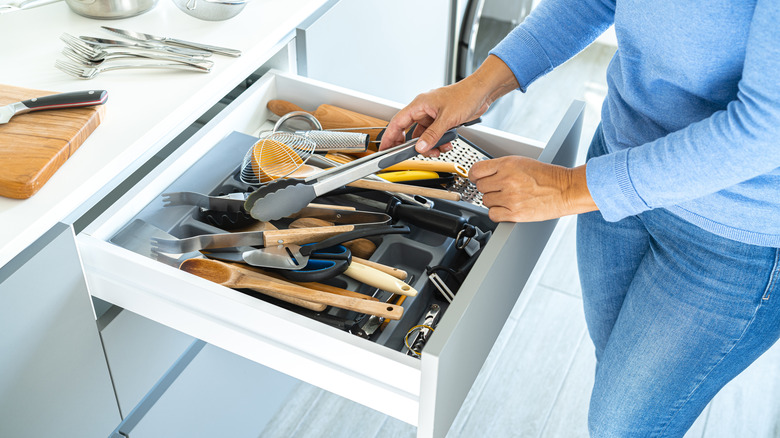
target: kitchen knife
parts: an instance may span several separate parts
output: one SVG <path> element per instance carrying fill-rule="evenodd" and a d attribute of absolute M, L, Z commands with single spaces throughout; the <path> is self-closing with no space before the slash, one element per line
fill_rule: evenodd
<path fill-rule="evenodd" d="M 205 50 L 210 52 L 227 56 L 236 57 L 241 56 L 241 51 L 233 49 L 221 47 L 186 41 L 173 38 L 156 36 L 149 34 L 114 28 L 106 26 L 100 26 L 109 31 L 137 41 L 152 41 L 167 44 L 192 48 L 200 50 Z"/>
<path fill-rule="evenodd" d="M 73 108 L 97 105 L 105 103 L 108 96 L 106 90 L 87 90 L 49 95 L 30 99 L 0 107 L 0 124 L 8 123 L 13 116 L 30 112 L 43 110 Z"/>

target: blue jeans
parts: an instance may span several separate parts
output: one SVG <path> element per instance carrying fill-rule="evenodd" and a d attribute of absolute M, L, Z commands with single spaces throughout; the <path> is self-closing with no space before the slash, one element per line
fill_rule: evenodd
<path fill-rule="evenodd" d="M 716 393 L 764 352 L 780 337 L 780 249 L 749 245 L 719 237 L 682 220 L 664 209 L 656 209 L 612 223 L 606 222 L 598 211 L 580 215 L 577 224 L 577 252 L 585 315 L 590 336 L 595 346 L 597 362 L 595 381 L 590 401 L 589 426 L 591 437 L 682 437 Z M 594 137 L 587 157 L 606 153 L 600 128 Z"/>

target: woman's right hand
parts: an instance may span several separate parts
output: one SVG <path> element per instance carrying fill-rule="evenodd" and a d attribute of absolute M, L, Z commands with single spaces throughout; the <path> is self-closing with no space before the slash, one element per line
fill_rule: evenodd
<path fill-rule="evenodd" d="M 518 84 L 510 69 L 497 57 L 490 55 L 475 73 L 456 83 L 421 94 L 392 118 L 383 135 L 379 150 L 385 149 L 403 143 L 405 139 L 404 132 L 417 122 L 413 137 L 420 137 L 415 147 L 419 153 L 437 157 L 439 150 L 433 147 L 447 130 L 481 116 L 497 98 L 517 88 Z M 444 153 L 452 147 L 448 144 L 439 147 Z"/>

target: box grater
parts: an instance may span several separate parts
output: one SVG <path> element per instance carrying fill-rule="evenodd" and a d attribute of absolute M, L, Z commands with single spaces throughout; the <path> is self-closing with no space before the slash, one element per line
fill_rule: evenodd
<path fill-rule="evenodd" d="M 419 155 L 411 159 L 420 160 L 442 161 L 451 162 L 464 166 L 468 171 L 475 162 L 494 158 L 463 137 L 458 135 L 457 139 L 451 142 L 452 148 L 449 152 L 442 153 L 437 157 L 427 157 Z M 446 188 L 451 191 L 460 193 L 463 201 L 482 207 L 482 195 L 476 188 L 475 184 L 465 178 L 455 175 L 454 181 Z"/>

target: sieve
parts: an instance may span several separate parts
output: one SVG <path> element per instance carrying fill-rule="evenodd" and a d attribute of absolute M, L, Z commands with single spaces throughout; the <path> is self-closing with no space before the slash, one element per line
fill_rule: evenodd
<path fill-rule="evenodd" d="M 259 139 L 247 152 L 243 159 L 240 174 L 240 180 L 246 184 L 253 185 L 260 185 L 268 183 L 276 179 L 285 177 L 290 175 L 302 167 L 314 150 L 315 143 L 309 139 L 298 134 L 286 132 L 263 132 Z"/>

